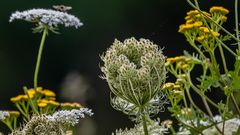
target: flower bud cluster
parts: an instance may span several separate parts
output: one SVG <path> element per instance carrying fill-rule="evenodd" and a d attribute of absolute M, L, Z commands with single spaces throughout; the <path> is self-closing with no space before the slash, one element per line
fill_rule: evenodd
<path fill-rule="evenodd" d="M 102 61 L 103 59 L 104 64 L 101 68 L 104 75 L 104 79 L 106 79 L 112 91 L 115 95 L 120 97 L 125 100 L 137 106 L 143 105 L 149 102 L 160 90 L 162 84 L 166 78 L 166 72 L 164 64 L 165 62 L 165 57 L 162 53 L 162 50 L 157 47 L 159 46 L 146 39 L 140 39 L 139 41 L 134 38 L 130 38 L 121 42 L 116 39 L 111 47 L 107 50 L 105 54 L 101 56 Z"/>

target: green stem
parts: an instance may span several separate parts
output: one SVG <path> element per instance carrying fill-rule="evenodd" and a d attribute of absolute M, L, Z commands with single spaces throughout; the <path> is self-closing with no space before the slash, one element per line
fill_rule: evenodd
<path fill-rule="evenodd" d="M 37 86 L 38 81 L 38 77 L 39 71 L 41 60 L 42 53 L 45 41 L 48 31 L 48 30 L 46 27 L 43 32 L 43 33 L 39 49 L 38 54 L 36 65 L 35 71 L 34 74 L 34 88 L 36 89 L 38 85 Z"/>
<path fill-rule="evenodd" d="M 190 128 L 190 129 L 195 131 L 202 135 L 203 135 L 202 131 L 198 129 L 198 128 L 193 125 L 191 126 L 182 121 L 177 117 L 179 116 L 175 116 L 175 117 L 179 123 L 180 123 L 184 126 Z M 192 127 L 193 126 L 195 127 Z"/>
<path fill-rule="evenodd" d="M 188 75 L 188 82 L 189 82 L 191 87 L 195 92 L 201 96 L 205 96 L 206 100 L 210 103 L 215 107 L 221 110 L 221 108 L 219 108 L 219 106 L 206 96 L 201 92 L 200 91 L 192 82 L 189 74 Z"/>
<path fill-rule="evenodd" d="M 5 121 L 1 121 L 12 131 L 14 130 L 9 119 L 9 118 Z"/>
<path fill-rule="evenodd" d="M 230 95 L 234 105 L 237 111 L 239 116 L 240 116 L 240 110 L 236 101 L 235 98 L 231 92 L 231 95 Z"/>
<path fill-rule="evenodd" d="M 145 120 L 145 116 L 146 115 L 142 114 L 142 121 L 144 132 L 145 135 L 149 135 L 147 127 L 146 118 Z"/>
<path fill-rule="evenodd" d="M 222 60 L 225 73 L 229 72 L 228 71 L 225 57 L 223 50 L 221 45 L 218 45 L 220 53 Z"/>
<path fill-rule="evenodd" d="M 238 17 L 238 0 L 235 0 L 235 27 L 236 31 L 235 29 L 236 33 L 236 36 L 238 40 L 237 42 L 238 46 L 238 49 L 240 49 L 239 35 L 239 29 L 238 24 L 239 26 Z"/>
<path fill-rule="evenodd" d="M 26 111 L 23 111 L 23 110 L 17 102 L 16 104 L 15 104 L 17 108 L 21 113 L 27 120 L 30 120 L 30 116 L 29 115 L 24 112 Z"/>
<path fill-rule="evenodd" d="M 27 87 L 23 87 L 23 90 L 24 90 L 25 94 L 28 96 L 28 99 L 29 99 L 30 105 L 32 108 L 34 113 L 35 112 L 36 114 L 39 114 L 38 110 L 33 102 L 33 100 L 30 98 L 29 94 L 27 94 L 27 91 L 28 90 Z M 27 112 L 27 113 L 29 113 Z M 28 111 L 28 110 L 27 110 Z"/>
<path fill-rule="evenodd" d="M 193 100 L 189 91 L 189 89 L 187 89 L 186 91 L 187 93 L 187 97 L 188 95 L 189 100 L 193 106 L 195 108 L 200 111 L 204 113 L 195 103 Z"/>
<path fill-rule="evenodd" d="M 204 104 L 205 107 L 208 113 L 212 118 L 213 116 L 213 115 L 209 106 L 205 98 L 203 97 L 205 96 L 200 95 Z"/>
<path fill-rule="evenodd" d="M 192 46 L 202 57 L 202 58 L 206 59 L 206 57 L 203 53 L 196 45 L 194 42 L 195 41 L 189 38 L 188 40 L 190 44 L 191 46 L 192 44 Z"/>

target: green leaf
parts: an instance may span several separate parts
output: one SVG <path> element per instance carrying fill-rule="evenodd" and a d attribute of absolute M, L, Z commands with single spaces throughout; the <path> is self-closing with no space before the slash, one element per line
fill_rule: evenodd
<path fill-rule="evenodd" d="M 202 83 L 202 85 L 198 85 L 199 88 L 205 90 L 210 90 L 211 86 L 216 87 L 220 86 L 219 85 L 219 77 L 218 77 L 215 75 L 210 75 L 212 76 L 208 76 L 203 80 L 200 78 L 198 78 L 196 79 Z"/>
<path fill-rule="evenodd" d="M 231 87 L 233 90 L 240 90 L 240 82 L 239 84 L 240 80 L 239 72 L 240 70 L 240 52 L 239 51 L 237 52 L 238 56 L 237 55 L 236 60 L 234 66 L 234 71 L 232 71 L 228 74 L 230 75 L 232 80 Z"/>

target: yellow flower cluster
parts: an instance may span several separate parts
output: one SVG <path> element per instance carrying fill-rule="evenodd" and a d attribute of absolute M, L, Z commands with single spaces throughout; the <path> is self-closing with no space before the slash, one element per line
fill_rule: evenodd
<path fill-rule="evenodd" d="M 167 60 L 165 64 L 166 68 L 167 67 L 172 64 L 176 62 L 176 67 L 179 69 L 186 70 L 190 68 L 190 64 L 192 60 L 191 58 L 184 56 L 175 56 L 177 57 L 167 58 Z"/>
<path fill-rule="evenodd" d="M 201 42 L 206 41 L 208 41 L 209 38 L 213 36 L 215 37 L 219 37 L 220 35 L 220 33 L 218 32 L 212 31 L 211 29 L 211 31 L 206 27 L 200 27 L 199 30 L 200 30 L 199 35 L 196 39 L 197 41 L 201 43 Z"/>
<path fill-rule="evenodd" d="M 165 83 L 162 87 L 162 89 L 169 91 L 166 93 L 170 94 L 169 97 L 174 97 L 176 99 L 181 100 L 183 97 L 183 91 L 184 93 L 182 86 L 183 85 L 177 82 L 173 83 L 171 82 L 167 82 L 169 83 Z"/>
<path fill-rule="evenodd" d="M 37 101 L 38 103 L 38 107 L 43 108 L 48 106 L 48 105 L 53 107 L 57 107 L 61 104 L 58 102 L 53 100 L 41 99 Z"/>
<path fill-rule="evenodd" d="M 167 62 L 172 62 L 170 63 L 176 62 L 189 60 L 188 59 L 186 56 L 177 56 L 175 57 L 167 58 Z"/>
<path fill-rule="evenodd" d="M 226 8 L 219 6 L 214 6 L 212 7 L 211 7 L 209 12 L 213 14 L 218 14 L 225 15 L 229 13 L 229 9 L 228 11 Z"/>
<path fill-rule="evenodd" d="M 217 24 L 222 25 L 224 21 L 225 23 L 228 17 L 224 16 L 230 12 L 226 9 L 222 7 L 218 6 L 214 6 L 212 7 L 211 7 L 209 13 L 203 11 L 202 13 L 205 15 L 201 15 L 201 13 L 197 10 L 192 10 L 188 12 L 187 11 L 187 15 L 185 18 L 186 21 L 185 24 L 180 25 L 179 28 L 178 32 L 183 33 L 195 33 L 192 35 L 194 35 L 197 41 L 201 43 L 205 41 L 208 41 L 212 39 L 211 37 L 219 37 L 220 35 L 221 34 L 217 32 L 220 31 L 214 27 L 209 30 L 203 23 L 203 17 L 207 16 L 206 20 L 208 21 L 210 16 Z M 212 23 L 211 21 L 208 23 Z M 212 26 L 214 25 L 209 25 Z"/>
<path fill-rule="evenodd" d="M 11 98 L 10 100 L 14 103 L 21 101 L 25 101 L 34 97 L 33 95 L 18 95 L 16 96 Z"/>
<path fill-rule="evenodd" d="M 187 17 L 186 15 L 185 19 L 187 22 L 191 22 L 192 21 L 193 22 L 198 21 L 202 21 L 202 17 L 200 12 L 197 10 L 189 10 L 191 11 L 187 12 Z M 212 15 L 204 11 L 202 13 L 206 16 L 210 17 Z"/>
<path fill-rule="evenodd" d="M 82 107 L 83 106 L 78 103 L 71 103 L 67 102 L 65 103 L 61 103 L 61 108 L 66 110 L 71 109 L 77 109 Z"/>
<path fill-rule="evenodd" d="M 184 32 L 190 30 L 194 30 L 194 28 L 197 28 L 203 25 L 204 24 L 200 21 L 193 22 L 192 20 L 188 21 L 190 20 L 187 20 L 186 24 L 183 24 L 179 26 L 179 28 L 178 32 Z"/>
<path fill-rule="evenodd" d="M 43 90 L 38 92 L 46 96 L 47 97 L 55 97 L 56 95 L 53 91 L 46 89 Z"/>
<path fill-rule="evenodd" d="M 11 98 L 10 100 L 14 103 L 22 101 L 28 101 L 26 100 L 31 99 L 38 95 L 39 96 L 44 96 L 52 98 L 56 96 L 56 94 L 52 91 L 47 89 L 43 89 L 40 87 L 36 88 L 38 89 L 35 89 L 31 88 L 33 89 L 28 89 L 26 93 L 27 94 L 22 95 L 24 94 L 18 95 L 16 96 Z"/>

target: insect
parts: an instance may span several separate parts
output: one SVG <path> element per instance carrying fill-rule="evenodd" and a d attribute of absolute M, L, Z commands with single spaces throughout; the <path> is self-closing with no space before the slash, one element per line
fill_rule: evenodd
<path fill-rule="evenodd" d="M 71 6 L 59 5 L 53 5 L 53 8 L 56 10 L 63 12 L 67 12 L 67 11 L 72 9 L 72 7 Z"/>

